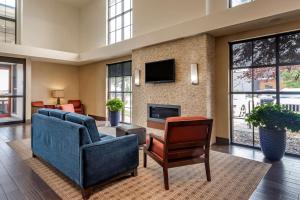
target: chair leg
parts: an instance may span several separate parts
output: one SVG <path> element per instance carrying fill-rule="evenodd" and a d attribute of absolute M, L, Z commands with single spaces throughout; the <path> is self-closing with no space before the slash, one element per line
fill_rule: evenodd
<path fill-rule="evenodd" d="M 168 168 L 165 168 L 164 166 L 163 170 L 164 178 L 164 182 L 165 190 L 169 190 L 169 186 L 168 173 Z"/>
<path fill-rule="evenodd" d="M 147 166 L 147 155 L 148 154 L 144 153 L 144 168 L 148 167 Z"/>
<path fill-rule="evenodd" d="M 207 179 L 207 181 L 209 181 L 210 183 L 211 179 L 210 168 L 209 159 L 206 159 L 205 162 L 205 167 Z"/>

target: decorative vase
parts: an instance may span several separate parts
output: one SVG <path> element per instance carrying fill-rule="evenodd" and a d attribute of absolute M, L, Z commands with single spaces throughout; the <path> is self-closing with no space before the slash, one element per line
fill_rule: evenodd
<path fill-rule="evenodd" d="M 119 124 L 120 120 L 120 112 L 118 111 L 109 111 L 109 118 L 111 126 L 117 126 Z"/>
<path fill-rule="evenodd" d="M 260 141 L 261 149 L 266 158 L 271 161 L 279 161 L 284 155 L 286 147 L 286 130 L 280 131 L 271 130 L 260 127 L 259 129 Z"/>

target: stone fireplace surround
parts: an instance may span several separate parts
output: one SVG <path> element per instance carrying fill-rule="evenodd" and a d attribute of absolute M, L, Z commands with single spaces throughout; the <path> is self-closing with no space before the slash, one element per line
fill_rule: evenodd
<path fill-rule="evenodd" d="M 213 118 L 214 114 L 214 53 L 215 49 L 214 38 L 207 34 L 203 34 L 194 36 L 147 47 L 135 50 L 132 53 L 132 71 L 140 70 L 140 85 L 138 86 L 133 85 L 133 95 L 132 99 L 133 117 L 133 123 L 141 126 L 148 127 L 148 112 L 147 105 L 150 104 L 175 105 L 180 105 L 181 111 L 181 116 L 193 116 L 198 115 Z M 166 59 L 175 59 L 175 65 L 176 75 L 174 83 L 155 84 L 145 83 L 145 63 L 155 61 L 164 60 Z M 199 85 L 191 85 L 190 74 L 191 73 L 190 66 L 194 63 L 198 64 L 198 69 Z M 214 130 L 212 140 L 215 141 Z"/>

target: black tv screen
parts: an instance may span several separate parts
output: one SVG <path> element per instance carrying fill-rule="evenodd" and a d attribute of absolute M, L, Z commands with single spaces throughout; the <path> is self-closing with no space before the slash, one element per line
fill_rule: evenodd
<path fill-rule="evenodd" d="M 166 60 L 148 63 L 145 64 L 145 82 L 148 83 L 160 83 L 175 82 L 175 60 L 173 59 L 169 59 L 171 60 Z"/>

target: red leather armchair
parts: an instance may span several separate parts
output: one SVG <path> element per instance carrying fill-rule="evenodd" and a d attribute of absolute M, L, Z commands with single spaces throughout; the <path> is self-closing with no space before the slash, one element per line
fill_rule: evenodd
<path fill-rule="evenodd" d="M 32 109 L 32 113 L 35 113 L 38 109 L 42 108 L 46 108 L 55 109 L 55 105 L 46 105 L 42 102 L 44 101 L 36 101 L 31 103 Z"/>
<path fill-rule="evenodd" d="M 81 114 L 85 114 L 84 109 L 84 105 L 82 104 L 80 100 L 70 100 L 69 99 L 68 104 L 73 104 L 75 112 Z"/>
<path fill-rule="evenodd" d="M 168 169 L 170 168 L 200 163 L 205 163 L 206 174 L 207 176 L 207 181 L 211 181 L 210 169 L 209 162 L 209 155 L 210 143 L 213 120 L 202 117 L 174 117 L 166 119 L 164 137 L 160 137 L 154 134 L 150 134 L 144 147 L 144 167 L 147 167 L 147 155 L 154 159 L 163 169 L 165 190 L 169 190 Z"/>
<path fill-rule="evenodd" d="M 42 102 L 44 101 L 36 101 L 31 103 L 32 107 L 45 108 L 50 108 L 54 109 L 55 107 L 55 105 L 46 105 Z"/>

